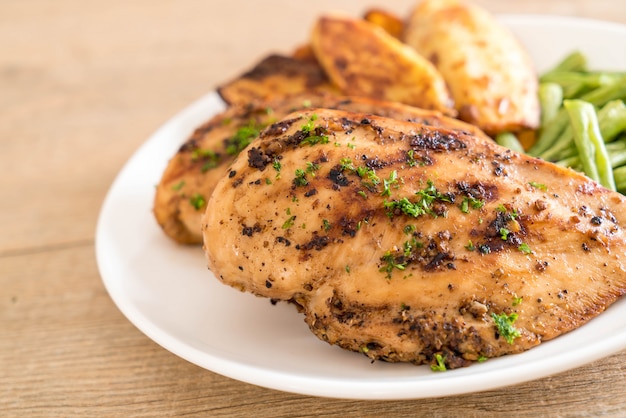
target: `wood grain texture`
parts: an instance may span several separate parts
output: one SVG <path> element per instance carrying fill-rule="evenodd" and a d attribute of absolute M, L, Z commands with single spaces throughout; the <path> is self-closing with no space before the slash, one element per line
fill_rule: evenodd
<path fill-rule="evenodd" d="M 193 365 L 164 350 L 138 331 L 117 309 L 105 291 L 96 267 L 93 244 L 97 214 L 111 182 L 126 160 L 153 131 L 180 109 L 271 51 L 289 51 L 306 40 L 312 21 L 323 11 L 338 9 L 336 1 L 298 2 L 283 0 L 222 2 L 194 0 L 85 2 L 77 0 L 7 0 L 0 2 L 0 163 L 0 291 L 0 416 L 252 416 L 294 417 L 299 416 L 537 416 L 626 415 L 626 351 L 557 376 L 488 392 L 446 398 L 387 402 L 369 402 L 315 398 L 265 389 L 228 379 Z M 614 0 L 476 0 L 496 13 L 547 13 L 590 17 L 626 23 L 626 5 Z M 354 15 L 382 2 L 345 0 L 340 8 Z M 412 7 L 413 1 L 400 0 L 386 7 L 402 15 Z"/>

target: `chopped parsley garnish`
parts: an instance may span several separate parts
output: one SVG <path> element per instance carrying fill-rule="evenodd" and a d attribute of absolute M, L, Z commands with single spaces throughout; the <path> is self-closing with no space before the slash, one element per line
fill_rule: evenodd
<path fill-rule="evenodd" d="M 435 354 L 434 359 L 435 357 L 436 364 L 431 364 L 431 370 L 434 371 L 446 371 L 447 369 L 445 363 L 445 357 L 440 354 Z"/>
<path fill-rule="evenodd" d="M 185 180 L 184 179 L 179 182 L 175 184 L 172 186 L 172 190 L 177 191 L 181 190 L 182 188 L 185 184 Z"/>
<path fill-rule="evenodd" d="M 253 119 L 247 125 L 240 127 L 232 137 L 226 140 L 225 144 L 226 146 L 226 153 L 229 155 L 236 155 L 240 153 L 253 139 L 259 135 L 260 130 L 265 126 L 261 124 L 257 124 Z"/>
<path fill-rule="evenodd" d="M 328 136 L 322 135 L 311 135 L 313 136 L 309 136 L 301 141 L 300 144 L 307 144 L 312 146 L 318 144 L 326 144 L 330 141 L 329 140 Z"/>
<path fill-rule="evenodd" d="M 201 158 L 217 159 L 218 158 L 217 153 L 213 151 L 208 149 L 204 149 L 196 148 L 191 153 L 191 157 L 192 161 L 196 161 Z"/>
<path fill-rule="evenodd" d="M 521 335 L 520 331 L 515 328 L 513 324 L 518 318 L 518 313 L 512 313 L 508 315 L 505 313 L 498 315 L 492 312 L 491 316 L 495 324 L 499 334 L 510 344 L 513 344 L 514 339 L 520 337 Z"/>
<path fill-rule="evenodd" d="M 300 187 L 308 185 L 308 181 L 306 178 L 306 171 L 301 169 L 296 169 L 295 172 L 295 177 L 293 181 L 296 187 Z"/>
<path fill-rule="evenodd" d="M 307 135 L 299 144 L 303 145 L 307 144 L 312 146 L 319 143 L 324 144 L 329 142 L 328 136 L 322 134 L 325 130 L 320 127 L 315 128 L 315 122 L 318 118 L 317 114 L 313 114 L 306 123 L 302 126 L 301 131 Z"/>
<path fill-rule="evenodd" d="M 380 182 L 380 178 L 376 175 L 375 170 L 365 166 L 360 166 L 356 168 L 356 173 L 362 180 L 363 185 L 369 189 L 369 190 L 373 190 Z"/>
<path fill-rule="evenodd" d="M 349 274 L 351 271 L 351 269 L 349 265 L 346 265 L 345 267 L 345 271 Z"/>
<path fill-rule="evenodd" d="M 531 187 L 542 190 L 543 191 L 547 191 L 547 186 L 544 184 L 532 181 L 528 183 Z"/>
<path fill-rule="evenodd" d="M 205 161 L 201 167 L 201 170 L 203 173 L 209 170 L 218 166 L 221 160 L 220 156 L 215 152 L 211 150 L 207 149 L 202 149 L 198 148 L 191 151 L 191 159 L 194 163 L 199 160 Z"/>
<path fill-rule="evenodd" d="M 407 156 L 406 160 L 409 166 L 409 167 L 413 167 L 417 165 L 418 164 L 416 160 L 414 159 L 414 155 L 415 151 L 412 149 L 411 149 L 407 151 Z"/>
<path fill-rule="evenodd" d="M 451 199 L 450 197 L 439 192 L 436 188 L 431 180 L 427 181 L 428 186 L 423 190 L 416 192 L 416 195 L 421 196 L 423 201 L 429 204 L 436 200 L 451 203 Z"/>
<path fill-rule="evenodd" d="M 499 233 L 502 240 L 506 241 L 507 240 L 510 233 L 510 231 L 506 228 L 503 227 L 499 229 Z"/>
<path fill-rule="evenodd" d="M 403 246 L 404 250 L 403 254 L 405 258 L 406 258 L 410 257 L 414 250 L 419 248 L 423 248 L 423 243 L 419 241 L 414 237 L 404 243 Z"/>
<path fill-rule="evenodd" d="M 405 270 L 406 262 L 402 260 L 396 260 L 396 257 L 390 252 L 392 251 L 388 251 L 381 257 L 381 261 L 385 263 L 378 271 L 387 273 L 386 277 L 391 279 L 391 275 L 394 269 Z"/>
<path fill-rule="evenodd" d="M 312 162 L 307 162 L 307 164 L 306 173 L 310 174 L 313 176 L 315 176 L 315 172 L 319 170 L 320 169 L 320 165 Z"/>
<path fill-rule="evenodd" d="M 413 225 L 409 225 L 411 224 L 404 226 L 404 233 L 408 235 L 413 233 L 414 231 L 415 233 L 416 227 Z"/>
<path fill-rule="evenodd" d="M 473 198 L 475 197 L 467 197 L 466 195 L 462 201 L 460 207 L 460 208 L 463 213 L 469 213 L 470 206 L 473 209 L 479 209 L 483 207 L 485 203 L 484 200 Z"/>
<path fill-rule="evenodd" d="M 460 208 L 463 213 L 469 213 L 469 200 L 466 196 L 461 203 Z"/>
<path fill-rule="evenodd" d="M 471 240 L 470 239 L 465 247 L 468 251 L 474 251 L 476 248 Z"/>
<path fill-rule="evenodd" d="M 342 158 L 340 161 L 340 168 L 343 173 L 343 171 L 354 172 L 355 170 L 352 160 L 348 158 Z"/>
<path fill-rule="evenodd" d="M 326 219 L 323 219 L 322 223 L 323 223 L 322 227 L 324 230 L 325 231 L 329 231 L 332 227 L 331 223 Z"/>
<path fill-rule="evenodd" d="M 532 251 L 528 244 L 524 243 L 523 243 L 518 246 L 518 250 L 525 254 L 531 254 L 532 252 Z"/>
<path fill-rule="evenodd" d="M 484 356 L 485 355 L 480 355 L 477 360 L 480 363 L 484 362 L 488 360 L 488 357 Z"/>
<path fill-rule="evenodd" d="M 387 211 L 388 216 L 392 216 L 397 208 L 403 213 L 413 217 L 417 217 L 428 214 L 433 216 L 437 216 L 431 206 L 433 202 L 437 201 L 451 203 L 452 201 L 450 197 L 439 192 L 435 187 L 432 181 L 428 180 L 428 185 L 425 189 L 415 193 L 420 199 L 414 203 L 405 197 L 399 200 L 389 201 L 383 202 L 384 206 Z"/>
<path fill-rule="evenodd" d="M 211 160 L 204 163 L 201 168 L 201 172 L 204 173 L 211 169 L 215 168 L 217 167 L 219 162 Z"/>
<path fill-rule="evenodd" d="M 275 159 L 273 162 L 272 166 L 277 173 L 280 173 L 282 166 L 281 162 L 279 160 Z M 278 177 L 278 174 L 277 175 Z"/>
<path fill-rule="evenodd" d="M 206 200 L 205 199 L 201 194 L 197 193 L 196 193 L 191 196 L 189 200 L 191 205 L 197 210 L 199 210 L 206 204 Z"/>
<path fill-rule="evenodd" d="M 518 296 L 514 297 L 512 304 L 512 306 L 516 306 L 522 303 L 523 302 L 523 298 L 521 297 L 516 297 Z"/>
<path fill-rule="evenodd" d="M 384 204 L 385 209 L 387 209 L 387 214 L 392 217 L 394 212 L 397 208 L 402 212 L 410 216 L 418 217 L 427 213 L 418 203 L 413 203 L 407 198 L 405 197 L 399 200 L 390 201 L 385 201 Z"/>
<path fill-rule="evenodd" d="M 361 190 L 360 190 L 356 192 L 358 193 L 357 194 L 361 196 L 362 198 L 367 199 L 368 197 L 365 191 Z"/>
<path fill-rule="evenodd" d="M 317 119 L 319 117 L 315 114 L 312 114 L 308 121 L 301 127 L 302 132 L 307 133 L 311 133 L 314 129 L 315 128 L 314 123 Z"/>
<path fill-rule="evenodd" d="M 291 215 L 284 223 L 283 222 L 282 229 L 287 229 L 293 226 L 296 217 L 295 215 Z"/>
<path fill-rule="evenodd" d="M 393 170 L 387 179 L 383 180 L 383 185 L 384 189 L 382 193 L 380 194 L 383 196 L 391 196 L 391 186 L 397 184 L 397 171 Z"/>

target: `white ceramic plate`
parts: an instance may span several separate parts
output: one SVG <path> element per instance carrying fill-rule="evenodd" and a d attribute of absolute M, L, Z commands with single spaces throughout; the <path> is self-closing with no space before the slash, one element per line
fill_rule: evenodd
<path fill-rule="evenodd" d="M 274 306 L 267 300 L 241 293 L 218 282 L 206 268 L 204 255 L 200 249 L 178 246 L 165 237 L 155 222 L 151 212 L 154 189 L 168 160 L 195 127 L 223 108 L 223 104 L 215 93 L 209 93 L 161 127 L 134 155 L 119 174 L 106 197 L 97 226 L 96 252 L 99 268 L 106 288 L 121 311 L 145 334 L 168 350 L 197 365 L 232 378 L 273 389 L 318 396 L 363 399 L 404 399 L 443 396 L 491 389 L 535 379 L 576 367 L 626 348 L 626 300 L 620 300 L 597 318 L 575 331 L 521 354 L 494 359 L 465 368 L 435 374 L 427 367 L 404 364 L 372 363 L 364 356 L 327 345 L 310 333 L 301 316 L 290 306 L 282 304 Z M 594 68 L 626 70 L 626 27 L 602 22 L 549 16 L 502 16 L 502 20 L 512 28 L 529 50 L 539 71 L 547 69 L 572 50 L 579 49 L 587 55 Z"/>

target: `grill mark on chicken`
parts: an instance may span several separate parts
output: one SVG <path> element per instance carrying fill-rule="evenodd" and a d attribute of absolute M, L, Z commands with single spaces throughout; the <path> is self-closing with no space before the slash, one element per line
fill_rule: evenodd
<path fill-rule="evenodd" d="M 438 131 L 429 131 L 427 135 L 421 134 L 415 135 L 409 142 L 412 147 L 419 150 L 427 149 L 437 151 L 445 151 L 465 149 L 466 148 L 466 144 L 460 140 L 456 135 L 450 134 L 443 134 Z"/>

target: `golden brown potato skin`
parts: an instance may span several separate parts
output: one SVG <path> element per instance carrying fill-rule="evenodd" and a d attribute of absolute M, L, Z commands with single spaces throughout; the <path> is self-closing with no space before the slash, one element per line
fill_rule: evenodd
<path fill-rule="evenodd" d="M 167 236 L 182 244 L 202 244 L 200 224 L 201 216 L 215 186 L 245 144 L 239 142 L 242 133 L 250 135 L 247 140 L 252 140 L 265 127 L 295 110 L 311 106 L 350 110 L 424 123 L 434 126 L 444 126 L 450 129 L 475 133 L 477 135 L 483 135 L 477 128 L 444 116 L 438 112 L 419 109 L 397 103 L 385 102 L 372 99 L 336 96 L 311 93 L 284 97 L 264 102 L 256 102 L 246 105 L 235 105 L 198 127 L 170 160 L 156 189 L 153 211 L 157 221 Z"/>
<path fill-rule="evenodd" d="M 404 21 L 399 17 L 386 10 L 378 8 L 373 8 L 366 11 L 363 16 L 363 19 L 371 23 L 384 29 L 388 33 L 395 38 L 400 39 L 402 38 L 404 29 Z"/>
<path fill-rule="evenodd" d="M 456 115 L 450 94 L 441 75 L 430 62 L 376 25 L 362 20 L 337 15 L 318 18 L 312 32 L 311 43 L 317 59 L 333 83 L 346 95 L 362 96 L 391 101 L 395 101 L 422 108 L 436 110 L 448 115 Z"/>
<path fill-rule="evenodd" d="M 219 282 L 265 297 L 298 303 L 312 332 L 326 342 L 363 353 L 373 359 L 429 364 L 439 355 L 448 368 L 464 366 L 475 360 L 522 352 L 586 323 L 626 292 L 626 199 L 573 171 L 505 149 L 482 136 L 364 114 L 336 110 L 312 109 L 293 113 L 265 130 L 233 163 L 228 174 L 220 180 L 206 210 L 203 227 L 209 267 Z M 518 315 L 513 324 L 519 335 L 507 340 L 492 316 Z M 427 211 L 414 215 L 395 204 L 405 200 Z"/>
<path fill-rule="evenodd" d="M 425 0 L 416 7 L 405 26 L 405 42 L 433 63 L 444 77 L 452 94 L 461 119 L 476 125 L 491 134 L 507 131 L 517 131 L 523 128 L 537 128 L 539 121 L 539 105 L 537 97 L 537 78 L 529 56 L 513 34 L 484 9 L 458 0 Z"/>

